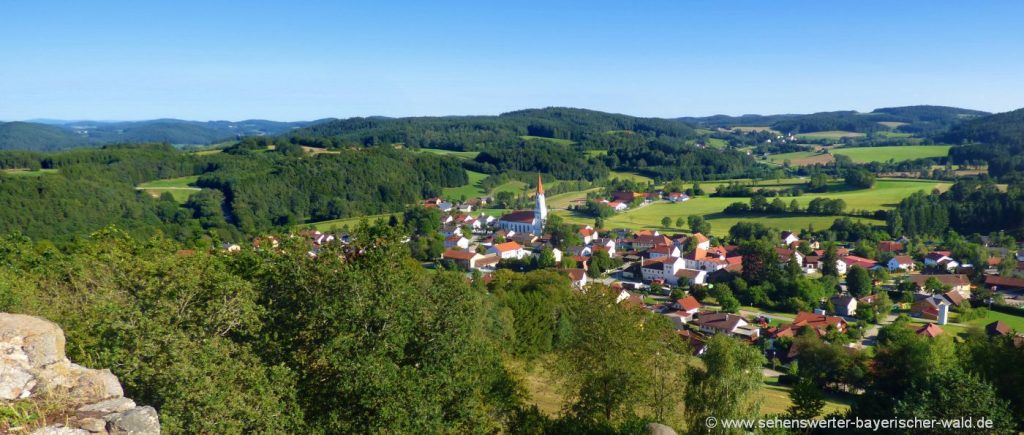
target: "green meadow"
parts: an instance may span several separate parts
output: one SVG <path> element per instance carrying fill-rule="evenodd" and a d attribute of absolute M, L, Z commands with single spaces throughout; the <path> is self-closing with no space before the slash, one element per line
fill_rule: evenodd
<path fill-rule="evenodd" d="M 796 135 L 796 137 L 806 139 L 816 139 L 839 140 L 843 138 L 857 138 L 865 136 L 864 133 L 844 131 L 822 131 L 818 132 L 802 133 Z"/>
<path fill-rule="evenodd" d="M 855 163 L 884 162 L 891 160 L 896 161 L 901 161 L 935 157 L 943 157 L 948 155 L 951 145 L 917 145 L 913 146 L 902 146 L 833 148 L 830 152 L 837 155 L 845 155 L 851 158 Z"/>
<path fill-rule="evenodd" d="M 12 176 L 21 177 L 37 177 L 46 174 L 54 173 L 58 172 L 58 169 L 44 169 L 34 170 L 15 168 L 10 169 L 6 169 L 0 170 L 3 174 Z"/>

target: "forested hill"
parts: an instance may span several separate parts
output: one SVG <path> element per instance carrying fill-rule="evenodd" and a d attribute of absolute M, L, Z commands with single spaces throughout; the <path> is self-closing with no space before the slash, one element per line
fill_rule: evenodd
<path fill-rule="evenodd" d="M 97 149 L 78 149 L 56 153 L 0 152 L 0 230 L 0 234 L 17 233 L 58 243 L 69 242 L 113 224 L 138 237 L 150 237 L 158 231 L 189 245 L 208 245 L 216 241 L 237 241 L 273 230 L 289 228 L 310 218 L 321 220 L 399 211 L 425 197 L 439 195 L 443 188 L 465 185 L 469 180 L 459 161 L 453 158 L 391 149 L 385 147 L 310 155 L 290 152 L 288 147 L 240 154 L 224 153 L 206 155 L 184 152 L 165 144 L 109 146 Z M 142 182 L 198 175 L 197 185 L 203 189 L 195 192 L 181 205 L 168 191 L 157 198 L 135 187 Z M 29 172 L 25 169 L 46 170 Z"/>
<path fill-rule="evenodd" d="M 458 150 L 480 150 L 490 146 L 518 143 L 526 136 L 565 140 L 580 142 L 614 133 L 625 132 L 653 136 L 662 136 L 682 139 L 695 137 L 694 129 L 687 124 L 669 119 L 645 118 L 575 108 L 545 108 L 523 110 L 505 113 L 498 116 L 468 116 L 381 118 L 353 118 L 330 121 L 294 131 L 288 135 L 304 144 L 329 148 L 386 144 L 403 144 L 408 147 L 436 148 Z"/>
<path fill-rule="evenodd" d="M 852 111 L 837 111 L 808 114 L 750 115 L 737 116 L 717 115 L 706 117 L 685 117 L 678 120 L 706 127 L 769 126 L 776 130 L 786 133 L 801 133 L 836 130 L 866 133 L 891 129 L 899 132 L 912 133 L 933 133 L 943 131 L 953 125 L 990 114 L 975 110 L 944 106 L 917 105 L 899 107 L 879 108 L 867 113 Z M 880 123 L 893 123 L 888 125 Z"/>
<path fill-rule="evenodd" d="M 1000 176 L 1024 170 L 1024 109 L 1019 109 L 1014 111 L 992 115 L 965 122 L 954 127 L 943 136 L 943 140 L 953 143 L 962 143 L 969 144 L 951 149 L 950 156 L 953 163 L 986 163 L 989 167 L 989 173 L 994 176 Z"/>
<path fill-rule="evenodd" d="M 174 144 L 206 145 L 248 136 L 276 135 L 320 121 L 300 122 L 281 122 L 261 120 L 249 120 L 237 122 L 225 121 L 211 121 L 205 122 L 170 119 L 118 122 L 81 121 L 67 122 L 62 121 L 34 122 L 14 122 L 0 123 L 0 149 L 9 150 L 52 151 L 72 148 L 115 144 L 160 142 Z"/>

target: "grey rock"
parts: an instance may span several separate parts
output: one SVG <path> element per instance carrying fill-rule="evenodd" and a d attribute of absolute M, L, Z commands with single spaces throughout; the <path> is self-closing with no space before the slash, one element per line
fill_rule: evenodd
<path fill-rule="evenodd" d="M 22 348 L 28 358 L 28 362 L 31 367 L 41 367 L 65 359 L 65 338 L 62 330 L 54 323 L 37 317 L 17 314 L 0 313 L 0 340 L 12 337 L 23 337 Z"/>
<path fill-rule="evenodd" d="M 147 406 L 134 408 L 124 412 L 112 414 L 104 417 L 107 422 L 106 428 L 110 435 L 160 435 L 160 427 L 158 415 L 154 408 Z"/>
<path fill-rule="evenodd" d="M 95 370 L 86 368 L 65 360 L 52 364 L 36 373 L 40 383 L 39 390 L 47 393 L 63 395 L 78 403 L 90 403 L 110 398 L 123 396 L 123 390 L 116 377 L 108 370 Z"/>
<path fill-rule="evenodd" d="M 37 429 L 29 435 L 91 435 L 90 432 L 82 429 L 65 427 L 60 425 L 53 425 Z"/>
<path fill-rule="evenodd" d="M 0 359 L 0 400 L 11 400 L 28 397 L 32 388 L 35 384 L 34 376 L 27 370 L 12 363 Z"/>
<path fill-rule="evenodd" d="M 126 411 L 137 406 L 134 401 L 127 398 L 121 397 L 106 400 L 99 402 L 82 406 L 78 408 L 78 412 L 98 412 L 104 414 L 116 413 Z"/>
<path fill-rule="evenodd" d="M 92 433 L 106 433 L 106 421 L 98 418 L 84 418 L 79 420 L 77 425 L 81 428 L 88 431 Z"/>

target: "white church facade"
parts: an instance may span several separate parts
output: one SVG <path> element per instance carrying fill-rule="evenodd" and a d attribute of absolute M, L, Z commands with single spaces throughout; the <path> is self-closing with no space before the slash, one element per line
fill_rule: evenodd
<path fill-rule="evenodd" d="M 512 212 L 503 216 L 498 220 L 497 225 L 499 228 L 519 233 L 532 234 L 538 235 L 542 234 L 547 217 L 547 210 L 544 192 L 541 178 L 538 174 L 538 181 L 535 199 L 535 206 L 534 210 L 521 210 Z"/>

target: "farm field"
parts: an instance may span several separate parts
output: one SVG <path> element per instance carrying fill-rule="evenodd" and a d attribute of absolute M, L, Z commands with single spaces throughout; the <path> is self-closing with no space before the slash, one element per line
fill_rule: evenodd
<path fill-rule="evenodd" d="M 879 122 L 877 123 L 890 128 L 896 128 L 903 125 L 907 125 L 907 123 L 903 122 Z"/>
<path fill-rule="evenodd" d="M 158 197 L 165 192 L 169 192 L 178 203 L 185 203 L 190 195 L 201 190 L 200 188 L 194 187 L 194 183 L 198 180 L 198 176 L 189 176 L 184 177 L 156 180 L 140 184 L 135 188 L 146 192 L 154 197 Z"/>
<path fill-rule="evenodd" d="M 757 132 L 764 131 L 773 132 L 778 134 L 778 132 L 772 129 L 768 126 L 739 126 L 730 128 L 733 131 L 737 131 L 746 133 L 747 132 Z"/>
<path fill-rule="evenodd" d="M 588 192 L 595 192 L 600 190 L 600 188 L 594 188 L 583 191 L 569 192 L 555 195 L 546 198 L 547 205 L 549 209 L 564 209 L 585 200 Z"/>
<path fill-rule="evenodd" d="M 909 160 L 933 157 L 942 157 L 947 155 L 951 145 L 920 145 L 916 146 L 861 147 L 839 148 L 830 149 L 833 154 L 845 155 L 849 157 L 856 163 L 866 163 L 874 161 L 883 162 L 890 160 L 899 161 Z"/>
<path fill-rule="evenodd" d="M 829 164 L 835 160 L 832 155 L 811 151 L 802 151 L 796 152 L 769 155 L 767 160 L 771 162 L 781 164 L 787 161 L 794 166 L 806 166 L 818 164 Z"/>
<path fill-rule="evenodd" d="M 806 139 L 821 139 L 838 140 L 844 138 L 854 138 L 865 137 L 864 133 L 844 131 L 822 131 L 818 132 L 802 133 L 796 135 L 796 137 Z"/>
<path fill-rule="evenodd" d="M 9 169 L 0 170 L 3 174 L 12 176 L 21 177 L 37 177 L 46 174 L 54 173 L 58 172 L 58 169 L 44 169 L 34 170 L 13 168 Z"/>
<path fill-rule="evenodd" d="M 755 221 L 780 229 L 822 228 L 830 226 L 838 216 L 825 216 L 798 214 L 772 214 L 726 215 L 721 211 L 733 202 L 748 202 L 749 198 L 727 198 L 700 196 L 685 202 L 676 204 L 660 201 L 640 208 L 619 213 L 605 220 L 606 227 L 613 228 L 618 227 L 638 229 L 678 230 L 674 227 L 666 228 L 661 225 L 662 218 L 669 217 L 674 223 L 677 218 L 692 215 L 703 215 L 712 225 L 712 234 L 725 235 L 730 227 L 741 221 Z M 833 192 L 807 194 L 797 197 L 783 197 L 787 204 L 794 199 L 804 208 L 812 200 L 819 197 L 843 199 L 847 204 L 847 210 L 874 210 L 892 208 L 902 199 L 919 190 L 930 191 L 935 188 L 946 189 L 951 183 L 931 180 L 880 179 L 872 189 L 845 190 L 843 185 L 835 183 Z M 767 187 L 788 187 L 807 182 L 796 178 L 790 179 L 761 181 L 757 185 Z M 564 211 L 555 211 L 569 222 L 577 224 L 593 224 L 593 218 Z M 728 181 L 701 184 L 707 192 L 713 192 L 716 186 Z M 882 226 L 882 221 L 865 218 L 852 218 L 855 220 Z"/>
<path fill-rule="evenodd" d="M 728 142 L 726 140 L 717 138 L 707 138 L 705 142 L 707 146 L 714 148 L 724 149 L 728 146 Z"/>
<path fill-rule="evenodd" d="M 346 225 L 353 228 L 359 224 L 364 219 L 371 224 L 379 219 L 388 220 L 393 214 L 400 217 L 403 213 L 386 213 L 384 214 L 370 215 L 364 216 L 338 219 L 316 222 L 310 224 L 316 229 L 320 231 L 329 231 L 344 228 Z M 304 227 L 309 224 L 299 225 L 299 227 Z"/>
<path fill-rule="evenodd" d="M 479 186 L 480 181 L 487 177 L 487 175 L 482 173 L 466 170 L 469 179 L 468 184 L 458 187 L 443 188 L 442 195 L 446 198 L 451 198 L 457 200 L 464 196 L 467 198 L 482 196 L 486 194 Z"/>

